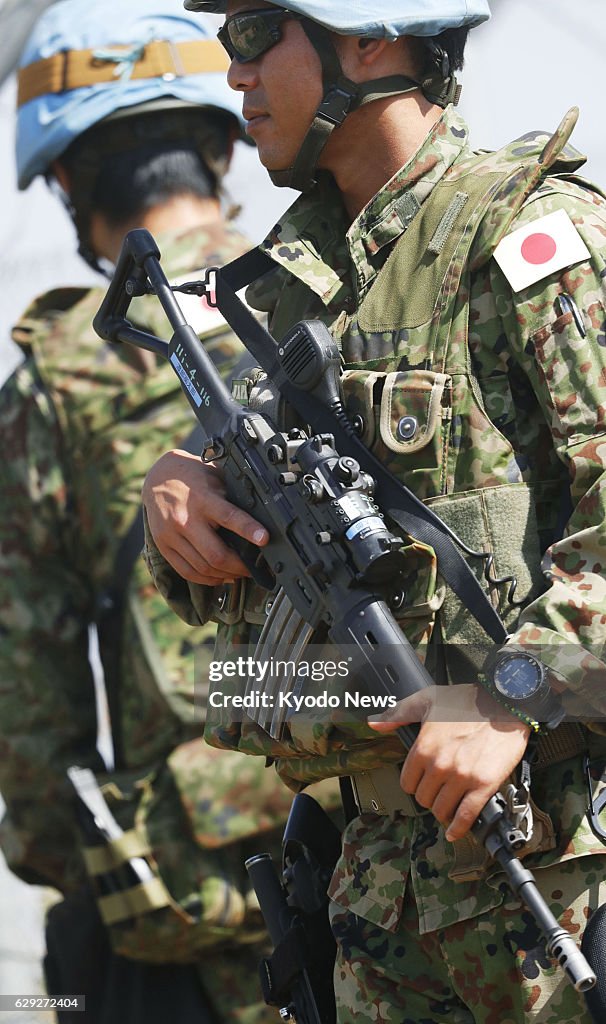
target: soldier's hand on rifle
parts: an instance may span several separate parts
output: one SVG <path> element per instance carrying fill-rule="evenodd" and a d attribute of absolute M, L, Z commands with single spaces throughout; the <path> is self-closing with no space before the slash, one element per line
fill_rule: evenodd
<path fill-rule="evenodd" d="M 459 684 L 455 686 L 433 686 L 410 696 L 381 716 L 368 722 L 377 732 L 388 733 L 403 725 L 421 723 L 420 733 L 408 754 L 402 770 L 400 782 L 403 790 L 414 796 L 418 803 L 432 812 L 438 821 L 447 828 L 446 836 L 451 842 L 462 838 L 471 828 L 488 800 L 494 795 L 523 758 L 531 728 L 512 715 L 479 686 Z"/>
<path fill-rule="evenodd" d="M 142 494 L 150 530 L 159 551 L 180 576 L 194 583 L 212 586 L 250 575 L 248 570 L 237 554 L 217 534 L 217 529 L 223 527 L 261 547 L 267 543 L 270 535 L 255 519 L 226 500 L 220 468 L 211 463 L 203 464 L 199 457 L 180 450 L 174 450 L 162 456 L 154 465 L 146 477 Z"/>

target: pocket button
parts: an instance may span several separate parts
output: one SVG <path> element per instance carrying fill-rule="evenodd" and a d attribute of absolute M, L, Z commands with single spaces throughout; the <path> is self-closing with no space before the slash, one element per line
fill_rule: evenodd
<path fill-rule="evenodd" d="M 351 422 L 355 434 L 359 437 L 363 436 L 366 428 L 366 424 L 364 418 L 359 414 L 355 414 L 352 418 Z"/>
<path fill-rule="evenodd" d="M 397 425 L 397 434 L 401 441 L 408 441 L 414 438 L 418 430 L 418 424 L 417 419 L 413 416 L 407 415 L 400 419 Z"/>

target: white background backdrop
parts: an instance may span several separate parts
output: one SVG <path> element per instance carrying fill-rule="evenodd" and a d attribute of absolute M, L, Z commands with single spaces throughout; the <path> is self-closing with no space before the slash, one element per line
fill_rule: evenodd
<path fill-rule="evenodd" d="M 567 109 L 578 104 L 582 114 L 572 142 L 590 156 L 585 173 L 606 186 L 605 76 L 606 26 L 602 0 L 492 0 L 493 21 L 471 33 L 461 109 L 472 126 L 472 142 L 475 147 L 495 148 L 532 129 L 554 129 Z M 95 278 L 76 257 L 73 232 L 67 216 L 40 180 L 24 194 L 17 193 L 12 155 L 14 83 L 9 81 L 0 92 L 0 381 L 19 358 L 9 338 L 10 326 L 30 298 L 54 285 L 87 283 Z M 0 993 L 35 990 L 42 942 L 40 901 L 36 891 L 10 880 L 6 872 L 0 876 Z M 259 240 L 293 197 L 270 186 L 252 151 L 239 154 L 228 184 L 233 195 L 244 206 L 241 224 L 254 241 Z M 9 1024 L 29 1024 L 27 1013 L 1 1016 Z"/>

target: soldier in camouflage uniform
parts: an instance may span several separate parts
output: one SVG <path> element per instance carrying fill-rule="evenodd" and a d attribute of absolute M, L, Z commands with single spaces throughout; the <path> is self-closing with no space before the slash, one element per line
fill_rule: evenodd
<path fill-rule="evenodd" d="M 347 721 L 291 716 L 279 744 L 250 720 L 239 724 L 213 712 L 205 731 L 212 745 L 273 757 L 280 775 L 295 790 L 329 775 L 352 775 L 359 813 L 349 824 L 331 886 L 333 930 L 339 946 L 335 980 L 340 1024 L 380 1021 L 392 1024 L 589 1024 L 588 1012 L 581 997 L 547 957 L 539 932 L 468 831 L 486 801 L 516 771 L 531 735 L 536 736 L 532 776 L 535 834 L 523 852 L 552 911 L 578 940 L 590 915 L 606 898 L 604 845 L 587 820 L 589 786 L 597 794 L 604 786 L 603 646 L 605 637 L 606 365 L 605 269 L 606 202 L 600 190 L 574 175 L 584 159 L 567 144 L 576 113 L 569 114 L 553 136 L 532 132 L 494 154 L 472 152 L 465 123 L 452 104 L 467 28 L 489 17 L 485 1 L 357 5 L 340 0 L 286 0 L 279 9 L 258 0 L 192 0 L 188 7 L 228 14 L 220 36 L 232 58 L 228 81 L 243 94 L 243 112 L 272 180 L 304 191 L 260 247 L 276 263 L 276 272 L 249 288 L 248 302 L 267 312 L 276 338 L 300 318 L 324 320 L 341 347 L 345 404 L 366 445 L 473 549 L 493 556 L 489 581 L 479 559 L 468 559 L 510 634 L 497 665 L 515 665 L 520 651 L 548 683 L 541 716 L 531 701 L 495 700 L 494 675 L 471 675 L 455 688 L 440 686 L 391 715 L 402 722 L 423 722 L 405 763 L 392 719 L 361 730 Z M 156 583 L 178 614 L 192 623 L 221 618 L 213 582 L 233 578 L 241 621 L 220 624 L 215 658 L 229 657 L 230 645 L 256 642 L 264 602 L 239 560 L 212 532 L 221 523 L 263 548 L 267 533 L 223 498 L 219 470 L 170 452 L 149 473 L 144 490 L 149 529 L 146 556 Z M 421 654 L 430 638 L 439 638 L 444 658 L 442 683 L 458 682 L 456 656 L 486 642 L 482 629 L 442 579 L 433 549 L 411 538 L 404 547 L 410 566 L 399 623 Z M 494 580 L 515 577 L 516 592 Z"/>
<path fill-rule="evenodd" d="M 261 1024 L 276 1017 L 261 1001 L 257 970 L 263 926 L 246 882 L 243 859 L 266 841 L 278 842 L 292 796 L 262 763 L 210 749 L 202 740 L 208 664 L 216 627 L 179 628 L 134 551 L 121 611 L 107 622 L 103 609 L 111 595 L 122 541 L 138 511 L 144 471 L 167 446 L 183 443 L 195 424 L 171 369 L 151 355 L 100 343 L 90 326 L 104 289 L 62 288 L 36 299 L 13 330 L 25 358 L 0 392 L 2 440 L 0 550 L 0 787 L 6 806 L 0 839 L 9 867 L 26 881 L 57 887 L 67 898 L 50 912 L 48 978 L 52 993 L 83 992 L 88 998 L 85 1021 L 166 1019 L 168 1013 L 193 1019 Z M 241 134 L 238 104 L 224 81 L 226 58 L 204 22 L 167 0 L 97 5 L 67 0 L 45 12 L 24 51 L 19 79 L 18 160 L 22 189 L 38 174 L 51 174 L 63 185 L 77 226 L 81 251 L 91 263 L 116 260 L 125 229 L 140 224 L 156 230 L 172 279 L 193 279 L 203 267 L 228 262 L 247 248 L 246 240 L 223 218 L 218 197 L 235 139 Z M 92 769 L 130 843 L 126 856 L 147 856 L 156 877 L 147 890 L 141 886 L 135 915 L 130 892 L 107 895 L 98 902 L 104 925 L 80 894 L 100 873 L 83 852 L 73 792 L 65 773 L 72 763 Z M 228 378 L 243 349 L 219 315 L 195 297 L 183 297 L 184 308 L 216 364 Z M 101 652 L 111 699 L 114 770 L 108 772 L 96 748 L 97 718 L 93 678 L 89 662 L 89 626 L 99 623 Z M 168 326 L 157 301 L 145 297 L 133 309 L 133 320 L 148 330 L 167 337 Z M 75 986 L 66 984 L 60 968 L 72 957 Z M 125 856 L 114 848 L 112 865 L 119 875 Z M 106 924 L 119 958 L 107 952 Z"/>

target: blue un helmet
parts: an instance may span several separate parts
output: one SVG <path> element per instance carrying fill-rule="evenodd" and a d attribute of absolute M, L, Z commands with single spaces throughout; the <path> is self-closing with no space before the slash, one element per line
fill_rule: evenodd
<path fill-rule="evenodd" d="M 449 52 L 455 34 L 478 25 L 490 17 L 488 0 L 322 0 L 280 0 L 275 6 L 258 11 L 244 10 L 228 18 L 219 36 L 231 58 L 240 61 L 254 60 L 280 39 L 279 23 L 286 11 L 298 19 L 319 56 L 323 70 L 324 96 L 292 167 L 283 171 L 270 171 L 272 182 L 305 191 L 312 187 L 318 158 L 333 130 L 341 125 L 347 115 L 362 105 L 378 98 L 402 94 L 420 89 L 429 101 L 443 107 L 457 102 L 460 91 Z M 424 40 L 427 51 L 426 65 L 418 80 L 404 75 L 395 75 L 358 85 L 345 77 L 331 37 L 332 33 L 365 37 L 394 39 L 407 35 L 420 37 Z M 210 13 L 226 13 L 227 0 L 185 0 L 184 6 L 191 11 Z"/>
<path fill-rule="evenodd" d="M 227 58 L 216 37 L 216 24 L 187 14 L 178 0 L 107 0 L 61 0 L 47 9 L 38 20 L 19 61 L 16 157 L 19 187 L 24 190 L 37 174 L 48 175 L 54 160 L 77 149 L 79 159 L 69 200 L 64 196 L 78 232 L 81 254 L 94 268 L 99 269 L 87 239 L 91 197 L 102 159 L 153 142 L 186 144 L 197 151 L 218 184 L 228 167 L 231 143 L 235 137 L 245 138 L 238 99 L 226 83 Z"/>
<path fill-rule="evenodd" d="M 90 0 L 62 0 L 47 9 L 38 20 L 20 58 L 18 75 L 17 162 L 19 188 L 26 189 L 36 175 L 46 173 L 51 163 L 65 151 L 72 142 L 93 125 L 127 108 L 153 103 L 192 105 L 225 113 L 236 120 L 243 130 L 239 102 L 224 80 L 228 61 L 216 39 L 214 23 L 187 14 L 178 0 L 105 0 L 91 4 Z"/>

